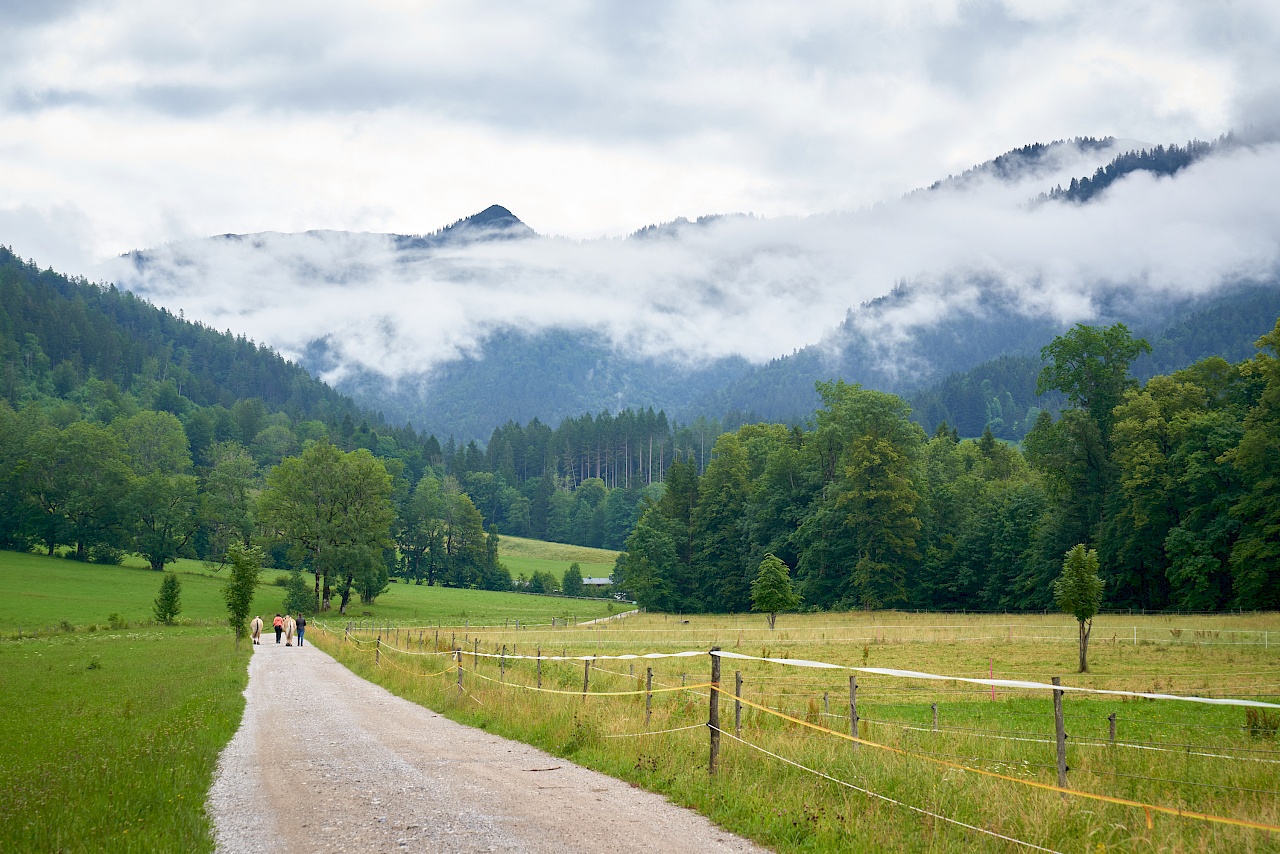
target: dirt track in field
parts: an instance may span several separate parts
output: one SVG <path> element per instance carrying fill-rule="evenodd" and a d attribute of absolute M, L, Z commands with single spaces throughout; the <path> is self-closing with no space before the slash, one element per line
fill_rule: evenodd
<path fill-rule="evenodd" d="M 234 854 L 289 850 L 321 852 L 685 852 L 754 852 L 766 850 L 719 829 L 703 817 L 628 784 L 572 764 L 531 747 L 452 722 L 356 676 L 315 647 L 277 645 L 268 633 L 251 659 L 243 724 L 222 754 L 208 805 L 219 853 Z"/>

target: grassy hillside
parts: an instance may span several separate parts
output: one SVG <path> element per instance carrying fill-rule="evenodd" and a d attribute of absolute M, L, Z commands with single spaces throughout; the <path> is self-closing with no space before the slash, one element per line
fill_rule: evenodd
<path fill-rule="evenodd" d="M 499 553 L 501 562 L 509 569 L 513 578 L 523 575 L 530 578 L 536 571 L 549 573 L 560 580 L 572 562 L 578 563 L 582 576 L 607 578 L 612 574 L 616 558 L 619 553 L 615 551 L 514 537 L 503 537 L 500 541 Z"/>

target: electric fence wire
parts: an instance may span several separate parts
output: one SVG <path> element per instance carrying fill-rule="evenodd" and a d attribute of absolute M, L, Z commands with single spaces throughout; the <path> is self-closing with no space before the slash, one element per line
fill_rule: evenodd
<path fill-rule="evenodd" d="M 739 737 L 721 728 L 703 724 L 719 733 L 775 759 L 829 781 L 886 802 L 900 806 L 917 813 L 1034 850 L 1062 854 L 1060 852 L 974 825 L 910 804 L 853 784 L 779 755 Z"/>

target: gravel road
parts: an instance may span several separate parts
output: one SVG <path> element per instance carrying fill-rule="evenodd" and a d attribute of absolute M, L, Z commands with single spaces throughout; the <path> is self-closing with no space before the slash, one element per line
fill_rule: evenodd
<path fill-rule="evenodd" d="M 317 852 L 675 852 L 679 851 L 756 852 L 767 850 L 721 830 L 701 816 L 657 796 L 532 748 L 450 721 L 358 677 L 312 646 L 286 647 L 266 633 L 251 660 L 242 726 L 223 752 L 208 803 L 218 851 L 227 854 L 285 850 Z"/>

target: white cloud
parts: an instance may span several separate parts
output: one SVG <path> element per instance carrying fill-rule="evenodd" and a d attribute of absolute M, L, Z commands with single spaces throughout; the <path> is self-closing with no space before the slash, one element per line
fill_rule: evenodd
<path fill-rule="evenodd" d="M 1008 300 L 1005 309 L 1072 322 L 1092 319 L 1098 291 L 1116 285 L 1135 289 L 1138 299 L 1160 300 L 1204 293 L 1236 278 L 1274 274 L 1280 253 L 1280 143 L 1218 154 L 1165 179 L 1135 172 L 1089 204 L 1026 204 L 1033 193 L 1085 173 L 1115 152 L 1065 152 L 1051 170 L 1008 183 L 981 179 L 849 214 L 768 219 L 731 217 L 646 239 L 575 241 L 559 238 L 469 244 L 428 253 L 398 254 L 386 236 L 319 232 L 182 243 L 155 251 L 140 277 L 119 263 L 107 269 L 112 278 L 175 310 L 241 331 L 297 356 L 310 341 L 326 336 L 339 362 L 395 377 L 417 374 L 474 349 L 496 327 L 597 329 L 627 351 L 692 360 L 739 354 L 757 363 L 818 341 L 852 308 L 905 279 L 916 296 L 871 331 L 888 341 L 950 313 L 976 310 L 979 281 L 989 282 Z"/>
<path fill-rule="evenodd" d="M 506 203 L 543 232 L 581 237 L 620 233 L 677 216 L 744 210 L 774 216 L 856 209 L 1028 142 L 1107 133 L 1164 142 L 1213 137 L 1269 111 L 1280 89 L 1280 17 L 1265 0 L 1210 5 L 1194 2 L 1031 2 L 729 3 L 716 0 L 614 4 L 559 0 L 537 3 L 346 3 L 335 0 L 200 3 L 163 0 L 5 4 L 6 22 L 20 29 L 0 61 L 0 208 L 77 206 L 89 219 L 84 252 L 101 257 L 189 234 L 318 228 L 423 232 L 493 202 Z M 46 259 L 63 266 L 76 262 L 74 251 Z"/>

